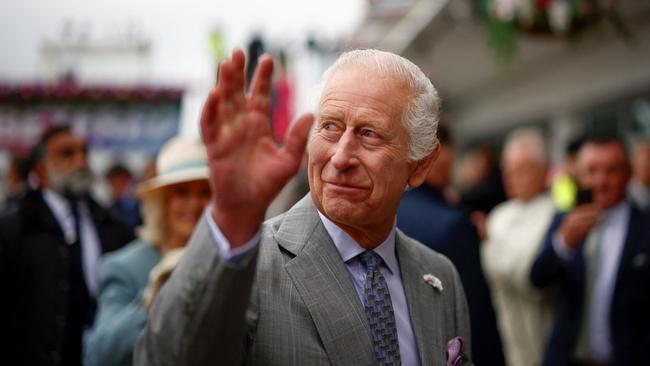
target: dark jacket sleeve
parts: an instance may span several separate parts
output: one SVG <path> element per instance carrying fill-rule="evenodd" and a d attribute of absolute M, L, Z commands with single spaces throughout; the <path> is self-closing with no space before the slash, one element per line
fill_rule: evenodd
<path fill-rule="evenodd" d="M 14 329 L 12 319 L 15 314 L 16 301 L 12 301 L 12 294 L 16 294 L 14 266 L 15 259 L 16 254 L 14 250 L 17 246 L 18 242 L 18 234 L 20 231 L 21 221 L 17 212 L 11 212 L 5 211 L 0 216 L 0 292 L 9 298 L 0 302 L 0 312 L 3 316 L 8 317 L 9 321 L 4 323 L 0 331 L 0 351 L 10 365 L 14 360 L 16 347 L 14 347 L 15 339 Z"/>
<path fill-rule="evenodd" d="M 558 283 L 566 274 L 566 268 L 570 263 L 560 257 L 555 250 L 552 243 L 554 234 L 559 227 L 564 217 L 564 214 L 558 214 L 553 219 L 546 234 L 543 247 L 540 253 L 534 262 L 531 268 L 530 278 L 533 285 L 539 288 L 544 288 Z"/>

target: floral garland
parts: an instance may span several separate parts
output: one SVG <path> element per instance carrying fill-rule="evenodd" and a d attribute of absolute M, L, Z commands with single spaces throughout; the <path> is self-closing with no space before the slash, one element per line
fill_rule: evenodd
<path fill-rule="evenodd" d="M 477 7 L 484 21 L 489 46 L 493 49 L 498 61 L 502 64 L 508 64 L 516 54 L 518 39 L 522 33 L 546 36 L 572 37 L 578 34 L 583 29 L 604 19 L 609 20 L 622 35 L 626 36 L 630 34 L 616 12 L 614 6 L 615 0 L 476 0 Z"/>

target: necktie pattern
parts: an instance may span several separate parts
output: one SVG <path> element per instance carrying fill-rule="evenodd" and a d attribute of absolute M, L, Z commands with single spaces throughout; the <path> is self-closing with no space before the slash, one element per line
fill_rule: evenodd
<path fill-rule="evenodd" d="M 395 318 L 389 291 L 385 279 L 379 270 L 379 266 L 382 261 L 381 257 L 372 251 L 366 251 L 360 255 L 360 259 L 366 270 L 366 279 L 364 287 L 364 304 L 365 310 L 372 334 L 374 352 L 379 365 L 401 365 L 398 339 Z"/>

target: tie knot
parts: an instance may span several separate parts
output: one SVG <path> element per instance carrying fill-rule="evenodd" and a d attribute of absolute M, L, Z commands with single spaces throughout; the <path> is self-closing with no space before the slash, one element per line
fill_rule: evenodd
<path fill-rule="evenodd" d="M 366 251 L 362 253 L 361 252 L 360 259 L 361 262 L 367 270 L 373 271 L 378 268 L 382 261 L 382 259 L 378 254 L 373 251 Z"/>

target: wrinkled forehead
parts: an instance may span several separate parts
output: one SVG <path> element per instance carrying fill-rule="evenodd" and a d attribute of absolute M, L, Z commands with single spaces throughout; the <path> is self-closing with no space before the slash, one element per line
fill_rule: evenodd
<path fill-rule="evenodd" d="M 400 87 L 406 91 L 412 92 L 414 88 L 409 79 L 405 71 L 396 66 L 390 64 L 386 65 L 379 63 L 373 59 L 360 59 L 352 63 L 348 63 L 339 65 L 335 68 L 328 71 L 323 77 L 323 86 L 330 84 L 332 80 L 342 76 L 349 77 L 349 75 L 358 75 L 360 78 L 369 82 L 381 82 L 390 83 Z"/>
<path fill-rule="evenodd" d="M 413 88 L 402 78 L 389 73 L 385 73 L 373 64 L 364 65 L 356 64 L 342 65 L 332 71 L 325 80 L 321 88 L 317 107 L 318 113 L 323 106 L 323 103 L 334 93 L 362 96 L 379 101 L 386 104 L 392 104 L 391 109 L 403 113 L 407 108 L 414 94 Z"/>
<path fill-rule="evenodd" d="M 338 70 L 334 75 L 333 73 L 324 87 L 318 107 L 318 119 L 327 118 L 336 118 L 353 120 L 359 123 L 371 124 L 378 128 L 389 129 L 401 134 L 405 128 L 404 121 L 412 93 L 406 84 L 397 79 L 387 77 L 372 70 L 364 69 L 355 65 Z"/>

